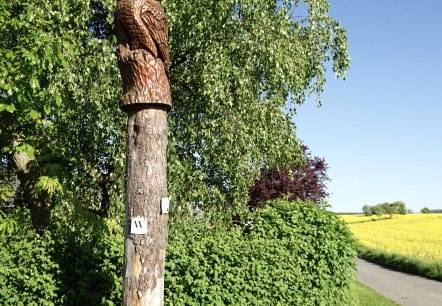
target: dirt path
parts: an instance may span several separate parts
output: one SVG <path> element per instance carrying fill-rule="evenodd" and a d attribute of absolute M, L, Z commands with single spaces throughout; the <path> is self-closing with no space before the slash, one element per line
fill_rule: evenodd
<path fill-rule="evenodd" d="M 358 258 L 357 271 L 360 282 L 369 287 L 375 290 L 387 298 L 402 306 L 442 306 L 442 282 L 431 280 L 421 277 L 408 274 L 387 269 L 381 266 L 359 259 Z"/>

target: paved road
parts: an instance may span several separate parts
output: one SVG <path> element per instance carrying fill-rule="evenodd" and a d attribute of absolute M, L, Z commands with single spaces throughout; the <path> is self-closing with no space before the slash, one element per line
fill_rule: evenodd
<path fill-rule="evenodd" d="M 442 306 L 442 282 L 431 280 L 425 278 L 404 273 L 391 270 L 385 268 L 360 259 L 358 259 L 357 270 L 360 282 L 375 290 L 387 298 L 402 306 Z"/>

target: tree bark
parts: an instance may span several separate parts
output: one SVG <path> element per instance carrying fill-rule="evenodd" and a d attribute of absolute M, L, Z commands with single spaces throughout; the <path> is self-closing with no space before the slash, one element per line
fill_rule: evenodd
<path fill-rule="evenodd" d="M 127 167 L 126 190 L 127 194 L 126 205 L 126 218 L 125 241 L 123 296 L 123 305 L 139 305 L 162 306 L 164 302 L 164 272 L 167 235 L 167 215 L 161 214 L 161 199 L 167 196 L 166 169 L 166 158 L 167 136 L 168 132 L 166 107 L 157 106 L 146 109 L 140 109 L 129 112 L 127 127 Z M 143 217 L 147 219 L 147 234 L 131 234 L 130 222 L 133 217 Z"/>
<path fill-rule="evenodd" d="M 40 174 L 39 168 L 35 161 L 35 157 L 31 158 L 25 153 L 16 150 L 12 156 L 17 170 L 17 176 L 20 182 L 20 188 L 23 192 L 23 200 L 25 201 L 26 205 L 30 212 L 32 224 L 34 229 L 41 234 L 45 231 L 48 225 L 49 221 L 51 205 L 51 197 L 47 192 L 43 191 L 37 195 L 34 189 Z"/>

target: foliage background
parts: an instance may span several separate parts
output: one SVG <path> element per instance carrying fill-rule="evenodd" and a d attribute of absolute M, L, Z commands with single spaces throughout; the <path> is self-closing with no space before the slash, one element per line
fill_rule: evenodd
<path fill-rule="evenodd" d="M 331 59 L 337 76 L 343 76 L 349 65 L 345 31 L 338 23 L 328 16 L 328 2 L 324 0 L 293 1 L 245 0 L 202 1 L 179 0 L 162 2 L 169 16 L 171 62 L 171 82 L 174 106 L 169 121 L 168 173 L 170 195 L 181 211 L 174 222 L 178 222 L 197 207 L 204 210 L 214 223 L 228 221 L 232 213 L 241 213 L 247 209 L 248 191 L 261 168 L 281 163 L 290 165 L 303 159 L 291 117 L 295 104 L 302 104 L 307 93 L 321 93 L 324 82 L 325 63 Z M 2 190 L 15 190 L 14 205 L 30 209 L 34 227 L 44 230 L 47 224 L 50 210 L 65 197 L 78 199 L 77 204 L 103 217 L 118 216 L 123 210 L 124 180 L 124 115 L 117 107 L 121 93 L 120 78 L 114 53 L 113 12 L 115 1 L 108 0 L 0 1 L 0 95 L 1 167 L 5 175 L 2 179 Z"/>

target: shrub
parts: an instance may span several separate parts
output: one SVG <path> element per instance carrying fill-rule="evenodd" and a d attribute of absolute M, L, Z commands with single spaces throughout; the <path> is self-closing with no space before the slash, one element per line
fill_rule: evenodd
<path fill-rule="evenodd" d="M 22 226 L 18 231 L 0 235 L 2 242 L 0 245 L 0 300 L 2 305 L 58 305 L 60 301 L 57 296 L 57 292 L 59 284 L 57 280 L 58 266 L 54 261 L 51 255 L 54 250 L 54 244 L 49 232 L 42 236 L 33 231 L 30 227 Z"/>
<path fill-rule="evenodd" d="M 121 226 L 114 221 L 99 218 L 90 213 L 84 213 L 69 216 L 50 226 L 42 236 L 29 226 L 30 222 L 29 218 L 15 227 L 12 233 L 0 232 L 0 237 L 3 241 L 0 245 L 0 305 L 121 305 L 121 295 L 123 252 L 124 239 Z"/>
<path fill-rule="evenodd" d="M 121 299 L 123 256 L 124 242 L 122 229 L 111 220 L 103 220 L 92 215 L 95 220 L 91 223 L 82 224 L 81 230 L 69 230 L 56 237 L 57 251 L 53 254 L 54 261 L 59 265 L 59 272 L 58 279 L 60 280 L 59 295 L 63 299 L 64 305 L 121 305 Z"/>
<path fill-rule="evenodd" d="M 194 225 L 178 232 L 171 231 L 167 253 L 165 284 L 165 305 L 341 305 L 345 303 L 355 261 L 354 240 L 343 222 L 332 213 L 318 209 L 309 202 L 290 202 L 280 199 L 268 203 L 264 208 L 250 214 L 248 225 L 242 227 L 209 229 Z M 122 228 L 116 221 L 105 220 L 83 212 L 59 220 L 41 236 L 28 227 L 7 235 L 0 235 L 4 243 L 0 244 L 0 300 L 3 305 L 112 305 L 121 303 L 123 244 Z"/>
<path fill-rule="evenodd" d="M 166 265 L 165 286 L 165 304 L 171 305 L 341 305 L 345 302 L 355 263 L 355 242 L 349 230 L 334 214 L 317 208 L 309 202 L 289 202 L 283 199 L 268 202 L 265 207 L 250 215 L 249 226 L 241 228 L 202 230 L 195 226 L 169 237 Z"/>
<path fill-rule="evenodd" d="M 272 199 L 283 198 L 285 195 L 290 194 L 290 200 L 295 200 L 310 201 L 314 203 L 318 206 L 322 206 L 325 199 L 329 196 L 326 186 L 326 182 L 330 180 L 326 172 L 328 167 L 324 159 L 317 157 L 312 157 L 306 145 L 300 145 L 304 153 L 305 163 L 294 165 L 288 169 L 283 167 L 267 169 L 262 169 L 260 177 L 249 190 L 249 201 L 248 205 L 250 210 L 255 210 L 261 207 L 267 201 Z"/>

